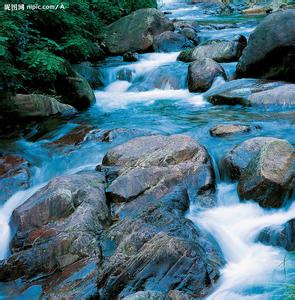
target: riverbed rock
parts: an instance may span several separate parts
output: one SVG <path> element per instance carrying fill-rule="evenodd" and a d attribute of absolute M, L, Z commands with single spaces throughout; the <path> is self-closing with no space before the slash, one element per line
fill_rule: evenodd
<path fill-rule="evenodd" d="M 147 73 L 145 77 L 141 83 L 134 83 L 127 91 L 148 91 L 154 89 L 160 89 L 164 90 L 167 89 L 171 90 L 172 89 L 176 90 L 181 89 L 186 89 L 188 84 L 187 81 L 187 77 L 188 69 L 187 65 L 181 62 L 174 62 L 173 67 L 170 65 L 164 65 L 154 69 Z"/>
<path fill-rule="evenodd" d="M 103 79 L 102 81 L 103 76 L 102 72 L 101 72 L 99 67 L 95 65 L 90 62 L 83 62 L 81 63 L 72 65 L 73 69 L 84 78 L 85 78 L 91 87 L 91 88 L 95 89 L 99 87 L 103 87 Z"/>
<path fill-rule="evenodd" d="M 286 198 L 288 198 L 293 188 L 293 182 L 295 174 L 295 153 L 292 145 L 285 140 L 276 140 L 265 144 L 261 149 L 256 157 L 252 159 L 240 177 L 238 184 L 238 192 L 241 199 L 249 200 L 253 200 L 259 203 L 263 207 L 270 207 L 277 208 L 282 206 Z"/>
<path fill-rule="evenodd" d="M 181 29 L 180 32 L 183 35 L 193 42 L 195 46 L 199 44 L 200 41 L 198 35 L 197 30 L 194 28 L 189 27 L 185 27 Z"/>
<path fill-rule="evenodd" d="M 22 277 L 29 278 L 42 274 L 50 274 L 62 269 L 81 259 L 89 257 L 100 259 L 101 253 L 98 240 L 104 227 L 109 223 L 109 212 L 105 197 L 104 186 L 104 175 L 93 172 L 82 172 L 74 175 L 67 175 L 55 178 L 38 191 L 23 204 L 14 210 L 12 217 L 14 223 L 16 227 L 16 233 L 11 244 L 12 248 L 12 255 L 6 260 L 0 261 L 0 281 L 7 281 Z"/>
<path fill-rule="evenodd" d="M 61 76 L 54 82 L 54 86 L 56 93 L 62 97 L 62 102 L 70 105 L 74 107 L 78 110 L 83 110 L 89 107 L 95 103 L 95 97 L 94 93 L 86 79 L 80 75 L 74 70 L 70 64 L 66 63 L 65 66 L 67 70 L 67 76 Z"/>
<path fill-rule="evenodd" d="M 139 58 L 137 53 L 135 52 L 127 52 L 123 54 L 123 61 L 128 62 L 134 62 L 138 61 Z"/>
<path fill-rule="evenodd" d="M 178 33 L 170 31 L 166 31 L 154 37 L 153 46 L 154 51 L 157 52 L 177 52 L 194 46 L 194 43 L 185 36 L 185 35 Z"/>
<path fill-rule="evenodd" d="M 106 233 L 103 249 L 106 258 L 99 264 L 98 286 L 100 299 L 123 298 L 133 294 L 138 291 L 160 291 L 167 293 L 173 289 L 181 291 L 190 295 L 205 295 L 210 291 L 212 284 L 219 278 L 219 267 L 224 264 L 219 248 L 213 238 L 185 218 L 185 212 L 189 206 L 189 201 L 199 201 L 214 190 L 215 180 L 210 158 L 206 149 L 187 136 L 179 135 L 166 136 L 154 135 L 155 136 L 140 137 L 118 146 L 108 152 L 103 159 L 101 169 L 106 173 L 108 185 L 107 196 L 111 204 L 113 214 L 117 221 Z M 111 252 L 108 244 L 113 244 Z"/>
<path fill-rule="evenodd" d="M 177 59 L 181 61 L 187 62 L 191 62 L 198 59 L 210 58 L 218 62 L 233 62 L 238 60 L 241 55 L 243 50 L 247 43 L 246 37 L 240 35 L 231 40 L 211 40 L 207 41 L 192 49 L 185 50 L 180 53 Z"/>
<path fill-rule="evenodd" d="M 64 104 L 55 99 L 54 97 L 45 95 L 37 94 L 20 94 L 12 95 L 7 93 L 4 97 L 0 97 L 0 114 L 5 118 L 11 118 L 15 117 L 22 118 L 36 118 L 47 117 L 55 115 L 66 115 L 75 113 L 76 111 L 72 106 Z"/>
<path fill-rule="evenodd" d="M 290 84 L 283 82 L 281 82 L 253 79 L 239 79 L 226 82 L 220 86 L 213 88 L 204 95 L 207 100 L 214 105 L 232 105 L 255 106 L 260 106 L 269 107 L 271 106 L 283 108 L 291 108 L 295 106 L 295 84 Z"/>
<path fill-rule="evenodd" d="M 16 192 L 28 188 L 30 184 L 30 163 L 23 158 L 17 155 L 0 155 L 0 189 L 1 193 L 0 194 L 0 206 L 11 196 Z"/>
<path fill-rule="evenodd" d="M 249 132 L 251 131 L 251 126 L 247 125 L 233 124 L 225 124 L 223 125 L 218 125 L 210 129 L 210 132 L 211 136 L 217 137 L 221 137 L 235 134 Z"/>
<path fill-rule="evenodd" d="M 277 247 L 277 246 L 285 248 L 288 251 L 295 251 L 295 219 L 292 219 L 287 222 L 283 224 L 275 226 L 270 226 L 263 229 L 259 234 L 257 240 L 267 245 L 271 245 Z"/>
<path fill-rule="evenodd" d="M 239 77 L 250 77 L 271 79 L 282 80 L 291 82 L 295 82 L 295 66 L 294 62 L 295 56 L 295 9 L 288 9 L 270 14 L 259 24 L 250 36 L 247 47 L 245 48 L 237 66 L 237 73 Z"/>
<path fill-rule="evenodd" d="M 229 178 L 232 180 L 236 180 L 240 179 L 241 175 L 246 169 L 251 160 L 253 160 L 259 153 L 264 146 L 273 142 L 279 142 L 283 140 L 271 137 L 257 137 L 245 141 L 239 144 L 229 151 L 220 159 L 219 163 L 219 167 L 221 174 L 224 178 Z"/>
<path fill-rule="evenodd" d="M 201 59 L 196 60 L 189 65 L 188 70 L 188 87 L 190 92 L 203 92 L 208 90 L 212 85 L 215 79 L 219 77 L 226 79 L 226 75 L 224 69 L 217 63 L 213 60 L 209 58 Z"/>
<path fill-rule="evenodd" d="M 143 52 L 152 48 L 154 37 L 165 31 L 173 30 L 174 28 L 173 24 L 163 13 L 156 9 L 151 8 L 147 9 L 141 9 L 134 12 L 129 15 L 122 18 L 106 27 L 103 40 L 103 44 L 110 54 L 114 55 L 123 54 L 128 51 L 136 51 Z"/>

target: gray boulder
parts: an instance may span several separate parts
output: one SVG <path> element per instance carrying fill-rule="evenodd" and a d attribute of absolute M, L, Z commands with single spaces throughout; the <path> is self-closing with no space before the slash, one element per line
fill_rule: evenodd
<path fill-rule="evenodd" d="M 295 219 L 292 219 L 287 222 L 283 224 L 276 226 L 270 226 L 263 229 L 259 234 L 257 240 L 267 245 L 277 246 L 285 248 L 288 251 L 295 251 Z"/>
<path fill-rule="evenodd" d="M 55 178 L 37 192 L 23 204 L 14 210 L 12 218 L 16 228 L 16 233 L 11 244 L 12 255 L 6 260 L 0 261 L 0 281 L 7 281 L 12 280 L 22 277 L 31 278 L 42 273 L 47 274 L 60 270 L 82 259 L 90 257 L 99 259 L 101 255 L 98 239 L 105 225 L 109 224 L 109 212 L 104 191 L 104 177 L 100 174 L 92 172 L 84 172 L 78 174 L 59 177 Z"/>
<path fill-rule="evenodd" d="M 21 94 L 11 95 L 7 93 L 2 97 L 0 97 L 0 114 L 5 118 L 19 117 L 20 118 L 33 118 L 46 117 L 56 115 L 62 115 L 75 113 L 76 111 L 72 106 L 64 104 L 56 100 L 54 97 L 45 95 L 37 94 Z"/>
<path fill-rule="evenodd" d="M 240 79 L 227 82 L 220 86 L 213 88 L 203 96 L 211 103 L 215 105 L 233 105 L 256 106 L 262 106 L 266 107 L 270 106 L 289 107 L 295 107 L 295 84 L 290 84 L 282 82 L 278 82 L 254 79 Z"/>
<path fill-rule="evenodd" d="M 188 87 L 190 92 L 203 92 L 208 90 L 211 86 L 216 78 L 221 77 L 226 79 L 226 75 L 224 69 L 217 63 L 213 60 L 209 58 L 200 59 L 196 60 L 189 65 L 188 70 Z"/>
<path fill-rule="evenodd" d="M 157 52 L 177 52 L 194 46 L 194 43 L 185 36 L 185 35 L 178 33 L 170 31 L 166 31 L 154 37 L 153 46 L 154 51 Z"/>
<path fill-rule="evenodd" d="M 123 54 L 128 51 L 136 51 L 143 52 L 152 48 L 154 37 L 165 31 L 173 30 L 175 25 L 162 13 L 156 9 L 148 8 L 150 9 L 141 9 L 134 12 L 129 15 L 122 18 L 106 27 L 103 39 L 103 43 L 109 53 L 114 55 Z"/>
<path fill-rule="evenodd" d="M 241 55 L 243 50 L 248 42 L 244 36 L 239 36 L 231 40 L 210 40 L 192 49 L 185 50 L 180 53 L 177 59 L 181 61 L 187 62 L 191 62 L 198 59 L 210 58 L 218 62 L 233 62 L 238 60 Z"/>
<path fill-rule="evenodd" d="M 65 66 L 67 70 L 67 76 L 63 76 L 54 82 L 54 86 L 56 93 L 62 97 L 62 102 L 70 105 L 74 107 L 78 110 L 82 110 L 87 108 L 91 106 L 91 105 L 95 103 L 95 96 L 93 91 L 87 80 L 76 72 L 70 64 L 66 63 Z"/>
<path fill-rule="evenodd" d="M 91 87 L 91 88 L 95 89 L 96 88 L 101 87 L 104 85 L 103 82 L 102 77 L 103 79 L 103 75 L 98 66 L 95 65 L 90 62 L 84 62 L 77 64 L 73 64 L 72 66 L 75 71 L 84 78 L 85 78 Z"/>
<path fill-rule="evenodd" d="M 295 172 L 295 155 L 293 147 L 291 144 L 284 140 L 279 140 L 275 141 L 271 141 L 263 146 L 257 156 L 252 159 L 241 176 L 238 183 L 238 192 L 241 199 L 250 200 L 252 199 L 259 203 L 262 207 L 272 207 L 276 208 L 282 206 L 286 197 L 288 197 L 292 191 Z"/>
<path fill-rule="evenodd" d="M 108 257 L 99 264 L 98 285 L 100 299 L 122 298 L 126 297 L 147 296 L 149 290 L 154 297 L 156 291 L 162 291 L 164 297 L 173 290 L 186 293 L 191 297 L 203 296 L 209 293 L 213 283 L 219 278 L 219 269 L 224 263 L 220 250 L 212 237 L 185 218 L 185 212 L 189 206 L 189 201 L 198 201 L 207 194 L 214 190 L 214 177 L 211 160 L 207 152 L 204 148 L 189 137 L 180 135 L 166 136 L 156 135 L 145 137 L 136 138 L 109 151 L 104 158 L 101 168 L 106 173 L 108 185 L 107 196 L 110 202 L 116 221 L 105 234 L 103 252 Z M 138 294 L 133 294 L 140 291 L 145 291 Z M 109 244 L 113 244 L 111 251 Z"/>
<path fill-rule="evenodd" d="M 295 68 L 294 60 L 295 58 L 295 9 L 288 9 L 270 14 L 259 24 L 250 36 L 247 47 L 245 49 L 241 57 L 237 66 L 237 73 L 239 77 L 249 77 L 273 79 L 295 82 L 295 76 L 294 78 Z"/>

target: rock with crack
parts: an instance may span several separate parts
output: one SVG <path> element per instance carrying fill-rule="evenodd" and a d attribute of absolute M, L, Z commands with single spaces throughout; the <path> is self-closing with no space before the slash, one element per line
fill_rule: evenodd
<path fill-rule="evenodd" d="M 185 211 L 189 208 L 189 201 L 198 201 L 204 196 L 214 191 L 215 182 L 211 160 L 205 148 L 187 136 L 179 135 L 166 136 L 156 135 L 137 138 L 114 148 L 107 153 L 103 160 L 102 168 L 106 173 L 108 184 L 108 196 L 111 204 L 113 216 L 117 221 L 110 229 L 105 232 L 103 247 L 104 259 L 99 263 L 98 272 L 98 286 L 100 299 L 122 298 L 133 294 L 138 291 L 160 291 L 168 294 L 172 289 L 177 294 L 183 292 L 192 297 L 206 296 L 219 276 L 219 269 L 224 263 L 220 249 L 212 237 L 185 218 Z M 110 252 L 109 244 L 113 245 Z"/>
<path fill-rule="evenodd" d="M 64 268 L 81 259 L 89 257 L 96 257 L 99 259 L 101 255 L 98 239 L 104 227 L 109 221 L 109 211 L 106 201 L 104 189 L 104 175 L 93 172 L 84 172 L 73 175 L 69 175 L 55 178 L 37 192 L 23 204 L 13 211 L 13 221 L 16 226 L 16 233 L 11 244 L 12 255 L 7 259 L 0 262 L 0 281 L 6 281 L 13 280 L 21 277 L 30 278 L 42 274 L 46 275 Z"/>

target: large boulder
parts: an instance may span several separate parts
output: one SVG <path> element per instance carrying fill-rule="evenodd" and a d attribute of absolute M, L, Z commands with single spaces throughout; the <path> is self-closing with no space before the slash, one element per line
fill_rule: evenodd
<path fill-rule="evenodd" d="M 175 25 L 162 13 L 156 9 L 150 8 L 148 9 L 141 9 L 134 12 L 129 15 L 122 18 L 106 27 L 103 39 L 103 43 L 108 52 L 114 55 L 123 54 L 128 51 L 136 51 L 143 52 L 152 48 L 154 37 L 165 31 L 173 30 Z"/>
<path fill-rule="evenodd" d="M 208 90 L 212 85 L 215 79 L 219 77 L 226 79 L 226 75 L 224 69 L 217 63 L 213 60 L 209 58 L 201 59 L 196 60 L 189 65 L 188 70 L 188 87 L 190 92 L 203 92 Z"/>
<path fill-rule="evenodd" d="M 56 91 L 56 93 L 62 97 L 62 102 L 70 105 L 74 107 L 78 110 L 82 110 L 87 108 L 91 106 L 91 105 L 95 103 L 95 96 L 93 91 L 87 80 L 76 72 L 70 64 L 66 63 L 65 66 L 67 70 L 67 75 L 59 77 L 54 83 L 54 87 Z"/>
<path fill-rule="evenodd" d="M 95 89 L 104 85 L 102 80 L 103 76 L 102 72 L 101 72 L 99 67 L 96 65 L 86 61 L 78 64 L 73 64 L 72 66 L 75 71 L 84 78 L 85 78 L 91 87 L 91 88 Z"/>
<path fill-rule="evenodd" d="M 16 192 L 25 189 L 29 187 L 30 183 L 30 164 L 28 161 L 17 155 L 6 155 L 2 157 L 0 153 L 0 191 L 1 189 L 0 198 L 0 205 Z"/>
<path fill-rule="evenodd" d="M 210 58 L 218 62 L 232 62 L 236 61 L 240 58 L 241 54 L 247 43 L 246 37 L 242 36 L 238 36 L 231 40 L 211 40 L 207 41 L 192 49 L 185 50 L 180 53 L 177 59 L 181 61 L 187 62 L 191 62 L 198 59 Z"/>
<path fill-rule="evenodd" d="M 259 234 L 257 240 L 267 245 L 277 246 L 285 248 L 288 251 L 295 251 L 295 220 L 294 218 L 283 224 L 274 226 L 270 226 L 263 229 Z"/>
<path fill-rule="evenodd" d="M 293 182 L 295 174 L 295 155 L 293 147 L 291 144 L 284 140 L 279 140 L 277 141 L 273 141 L 264 145 L 256 157 L 252 159 L 241 176 L 238 185 L 238 192 L 241 199 L 251 200 L 252 199 L 259 203 L 263 207 L 272 207 L 276 208 L 282 206 L 286 197 L 290 196 L 293 186 Z"/>
<path fill-rule="evenodd" d="M 238 180 L 238 192 L 241 199 L 248 200 L 253 200 L 257 202 L 263 207 L 281 207 L 285 199 L 289 197 L 292 191 L 295 168 L 294 152 L 293 147 L 288 141 L 280 139 L 268 137 L 258 137 L 247 140 L 238 145 L 228 152 L 219 162 L 219 166 L 223 177 L 233 180 Z"/>
<path fill-rule="evenodd" d="M 154 37 L 153 46 L 154 51 L 157 52 L 177 52 L 194 46 L 194 43 L 185 36 L 185 35 L 178 33 L 170 31 L 166 31 Z"/>
<path fill-rule="evenodd" d="M 37 94 L 19 94 L 13 95 L 6 93 L 0 99 L 0 114 L 5 118 L 11 118 L 15 117 L 22 118 L 38 118 L 51 116 L 56 115 L 62 115 L 75 113 L 76 111 L 72 106 L 64 104 L 55 99 L 54 97 L 45 95 Z"/>
<path fill-rule="evenodd" d="M 201 201 L 202 197 L 214 190 L 214 177 L 211 160 L 207 152 L 204 148 L 189 137 L 181 135 L 165 136 L 157 135 L 153 136 L 136 138 L 109 151 L 104 158 L 101 168 L 105 171 L 108 184 L 107 195 L 116 221 L 105 234 L 104 240 L 103 251 L 105 258 L 98 266 L 98 287 L 100 299 L 125 298 L 154 296 L 157 290 L 163 292 L 163 296 L 174 290 L 186 293 L 194 298 L 208 294 L 219 275 L 219 269 L 224 263 L 220 250 L 212 237 L 185 218 L 185 213 L 189 206 L 189 201 Z M 145 291 L 133 296 L 136 291 Z"/>
<path fill-rule="evenodd" d="M 241 57 L 237 66 L 237 73 L 239 77 L 256 77 L 270 79 L 276 79 L 295 82 L 295 66 L 294 62 L 295 58 L 295 9 L 287 9 L 289 10 L 278 11 L 266 17 L 256 28 L 250 36 L 247 47 L 245 49 Z"/>
<path fill-rule="evenodd" d="M 109 224 L 109 210 L 106 201 L 104 190 L 104 176 L 98 173 L 92 172 L 83 172 L 78 174 L 59 177 L 55 178 L 38 191 L 23 204 L 14 210 L 12 218 L 16 228 L 16 232 L 11 244 L 12 255 L 7 259 L 0 262 L 0 281 L 6 281 L 13 280 L 21 277 L 30 278 L 40 274 L 48 274 L 64 268 L 84 258 L 92 257 L 100 260 L 101 254 L 98 239 L 105 225 Z"/>
<path fill-rule="evenodd" d="M 255 106 L 261 106 L 266 107 L 270 106 L 289 107 L 295 107 L 295 84 L 290 84 L 282 82 L 278 82 L 254 79 L 239 79 L 226 82 L 223 85 L 213 88 L 204 95 L 207 100 L 214 105 L 232 105 Z"/>

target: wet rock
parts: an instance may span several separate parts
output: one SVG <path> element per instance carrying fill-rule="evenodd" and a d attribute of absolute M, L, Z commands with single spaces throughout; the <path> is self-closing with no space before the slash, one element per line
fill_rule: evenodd
<path fill-rule="evenodd" d="M 0 155 L 0 191 L 1 189 L 0 198 L 0 204 L 1 204 L 16 192 L 25 189 L 29 187 L 30 183 L 30 163 L 26 160 L 19 156 L 15 155 L 6 155 L 4 156 Z"/>
<path fill-rule="evenodd" d="M 154 51 L 157 52 L 175 52 L 183 50 L 189 48 L 193 47 L 194 45 L 185 35 L 178 33 L 170 31 L 166 31 L 154 37 L 153 46 Z"/>
<path fill-rule="evenodd" d="M 218 125 L 210 129 L 210 132 L 211 136 L 217 137 L 221 137 L 235 134 L 249 132 L 251 131 L 251 127 L 247 125 L 231 124 L 226 124 L 224 125 Z"/>
<path fill-rule="evenodd" d="M 93 127 L 92 127 L 88 125 L 79 125 L 73 129 L 68 133 L 60 138 L 54 141 L 47 144 L 49 146 L 55 146 L 62 147 L 71 146 L 75 146 L 79 145 L 85 141 L 85 139 L 89 132 L 93 130 Z"/>
<path fill-rule="evenodd" d="M 75 263 L 66 267 L 60 272 L 56 273 L 52 276 L 42 282 L 42 287 L 43 291 L 42 294 L 41 299 L 55 300 L 60 299 L 86 299 L 97 296 L 96 280 L 97 274 L 97 263 L 95 259 L 83 259 Z"/>
<path fill-rule="evenodd" d="M 62 102 L 70 105 L 74 107 L 78 110 L 82 110 L 87 108 L 91 106 L 91 105 L 95 103 L 95 97 L 94 93 L 86 79 L 80 75 L 72 68 L 70 64 L 66 64 L 67 72 L 67 76 L 60 77 L 57 81 L 54 82 L 54 86 L 57 94 L 62 96 Z"/>
<path fill-rule="evenodd" d="M 103 76 L 98 66 L 93 65 L 91 62 L 83 62 L 81 63 L 72 65 L 73 69 L 84 78 L 85 78 L 90 85 L 93 89 L 100 87 L 102 87 L 104 85 L 102 80 Z"/>
<path fill-rule="evenodd" d="M 124 52 L 123 59 L 126 62 L 134 62 L 138 61 L 139 58 L 137 53 L 135 52 L 126 52 L 125 54 Z"/>
<path fill-rule="evenodd" d="M 162 13 L 156 9 L 149 8 L 151 9 L 141 9 L 134 12 L 129 15 L 122 18 L 106 27 L 103 43 L 109 53 L 114 55 L 119 54 L 123 54 L 129 51 L 139 51 L 141 52 L 146 51 L 152 48 L 154 37 L 165 31 L 173 30 L 174 28 L 173 23 Z"/>
<path fill-rule="evenodd" d="M 259 234 L 257 240 L 267 245 L 271 245 L 277 247 L 277 246 L 285 248 L 288 251 L 295 251 L 295 219 L 292 219 L 287 222 L 281 225 L 274 226 L 270 226 L 263 229 Z"/>
<path fill-rule="evenodd" d="M 38 191 L 23 204 L 14 210 L 12 218 L 17 230 L 12 242 L 12 255 L 6 260 L 0 261 L 0 281 L 7 281 L 22 277 L 29 278 L 42 274 L 49 274 L 61 270 L 67 266 L 84 258 L 91 257 L 100 260 L 101 254 L 98 239 L 104 227 L 109 221 L 109 212 L 104 191 L 104 176 L 98 173 L 92 172 L 82 172 L 77 174 L 58 177 L 54 179 Z"/>
<path fill-rule="evenodd" d="M 114 243 L 113 252 L 106 251 L 105 259 L 99 263 L 98 286 L 100 299 L 123 298 L 133 294 L 138 291 L 160 291 L 166 294 L 171 290 L 178 290 L 194 297 L 207 295 L 213 284 L 219 277 L 219 269 L 224 263 L 220 250 L 213 238 L 185 218 L 185 212 L 189 206 L 189 201 L 199 201 L 204 195 L 213 192 L 215 183 L 211 160 L 207 152 L 204 148 L 189 137 L 180 135 L 166 136 L 156 135 L 152 136 L 136 138 L 109 151 L 103 159 L 102 170 L 106 173 L 108 184 L 107 195 L 112 207 L 112 213 L 117 222 L 105 233 L 105 240 Z"/>
<path fill-rule="evenodd" d="M 226 75 L 224 69 L 217 63 L 214 60 L 207 58 L 204 59 L 196 60 L 189 65 L 188 72 L 188 87 L 190 92 L 203 92 L 208 90 L 211 86 L 216 78 L 219 77 L 226 79 Z"/>
<path fill-rule="evenodd" d="M 210 40 L 192 49 L 185 50 L 180 53 L 177 59 L 181 61 L 187 62 L 191 62 L 198 59 L 210 58 L 218 62 L 233 62 L 238 60 L 241 55 L 243 50 L 248 42 L 245 37 L 240 35 L 236 37 L 232 40 Z"/>
<path fill-rule="evenodd" d="M 46 117 L 56 115 L 63 115 L 72 114 L 76 112 L 76 111 L 72 106 L 61 103 L 53 97 L 45 95 L 37 94 L 27 94 L 29 95 L 21 94 L 11 95 L 7 93 L 4 97 L 0 97 L 0 117 L 1 115 L 5 118 L 11 118 L 15 117 L 24 118 L 33 118 Z"/>
<path fill-rule="evenodd" d="M 197 32 L 197 30 L 193 28 L 187 27 L 185 27 L 180 31 L 182 35 L 183 35 L 193 42 L 195 44 L 193 45 L 198 45 L 200 41 L 199 40 Z"/>
<path fill-rule="evenodd" d="M 158 291 L 140 291 L 125 297 L 124 296 L 123 300 L 171 300 L 166 294 Z"/>
<path fill-rule="evenodd" d="M 242 13 L 245 14 L 249 15 L 256 14 L 265 14 L 271 12 L 271 9 L 266 7 L 260 6 L 256 6 L 252 7 L 242 10 Z"/>
<path fill-rule="evenodd" d="M 256 137 L 258 138 L 253 138 L 245 141 L 239 144 L 232 149 L 221 158 L 219 162 L 219 168 L 223 176 L 231 179 L 232 180 L 238 180 L 243 172 L 245 171 L 250 161 L 256 157 L 264 146 L 273 142 L 278 142 L 282 140 L 270 137 Z"/>
<path fill-rule="evenodd" d="M 276 208 L 282 206 L 285 199 L 289 196 L 291 191 L 295 173 L 295 153 L 292 145 L 285 140 L 276 140 L 268 143 L 263 146 L 257 156 L 252 159 L 240 177 L 238 184 L 238 192 L 241 199 L 249 200 L 253 200 L 259 203 L 263 207 L 272 207 Z"/>
<path fill-rule="evenodd" d="M 262 80 L 252 79 L 240 79 L 226 82 L 222 85 L 211 89 L 204 96 L 209 102 L 215 105 L 226 105 L 263 106 L 268 107 L 268 106 L 291 107 L 295 106 L 295 84 L 291 84 L 280 82 Z"/>
<path fill-rule="evenodd" d="M 250 36 L 248 44 L 243 53 L 237 66 L 237 73 L 239 77 L 250 77 L 272 79 L 277 79 L 291 82 L 295 82 L 294 76 L 295 70 L 294 60 L 295 54 L 295 30 L 295 9 L 289 9 L 270 14 L 259 24 Z"/>
<path fill-rule="evenodd" d="M 128 91 L 147 91 L 153 89 L 163 89 L 161 90 L 170 89 L 176 89 L 174 90 L 183 89 L 187 89 L 187 75 L 188 71 L 187 65 L 181 62 L 174 62 L 173 67 L 170 65 L 164 65 L 157 68 L 146 74 L 144 80 L 140 84 L 136 83 L 131 86 Z"/>
<path fill-rule="evenodd" d="M 137 129 L 133 128 L 116 128 L 114 129 L 106 130 L 102 130 L 96 129 L 92 131 L 87 135 L 86 140 L 91 140 L 105 142 L 117 142 L 115 143 L 125 142 L 128 140 L 141 136 L 151 135 L 152 133 L 146 130 Z"/>

